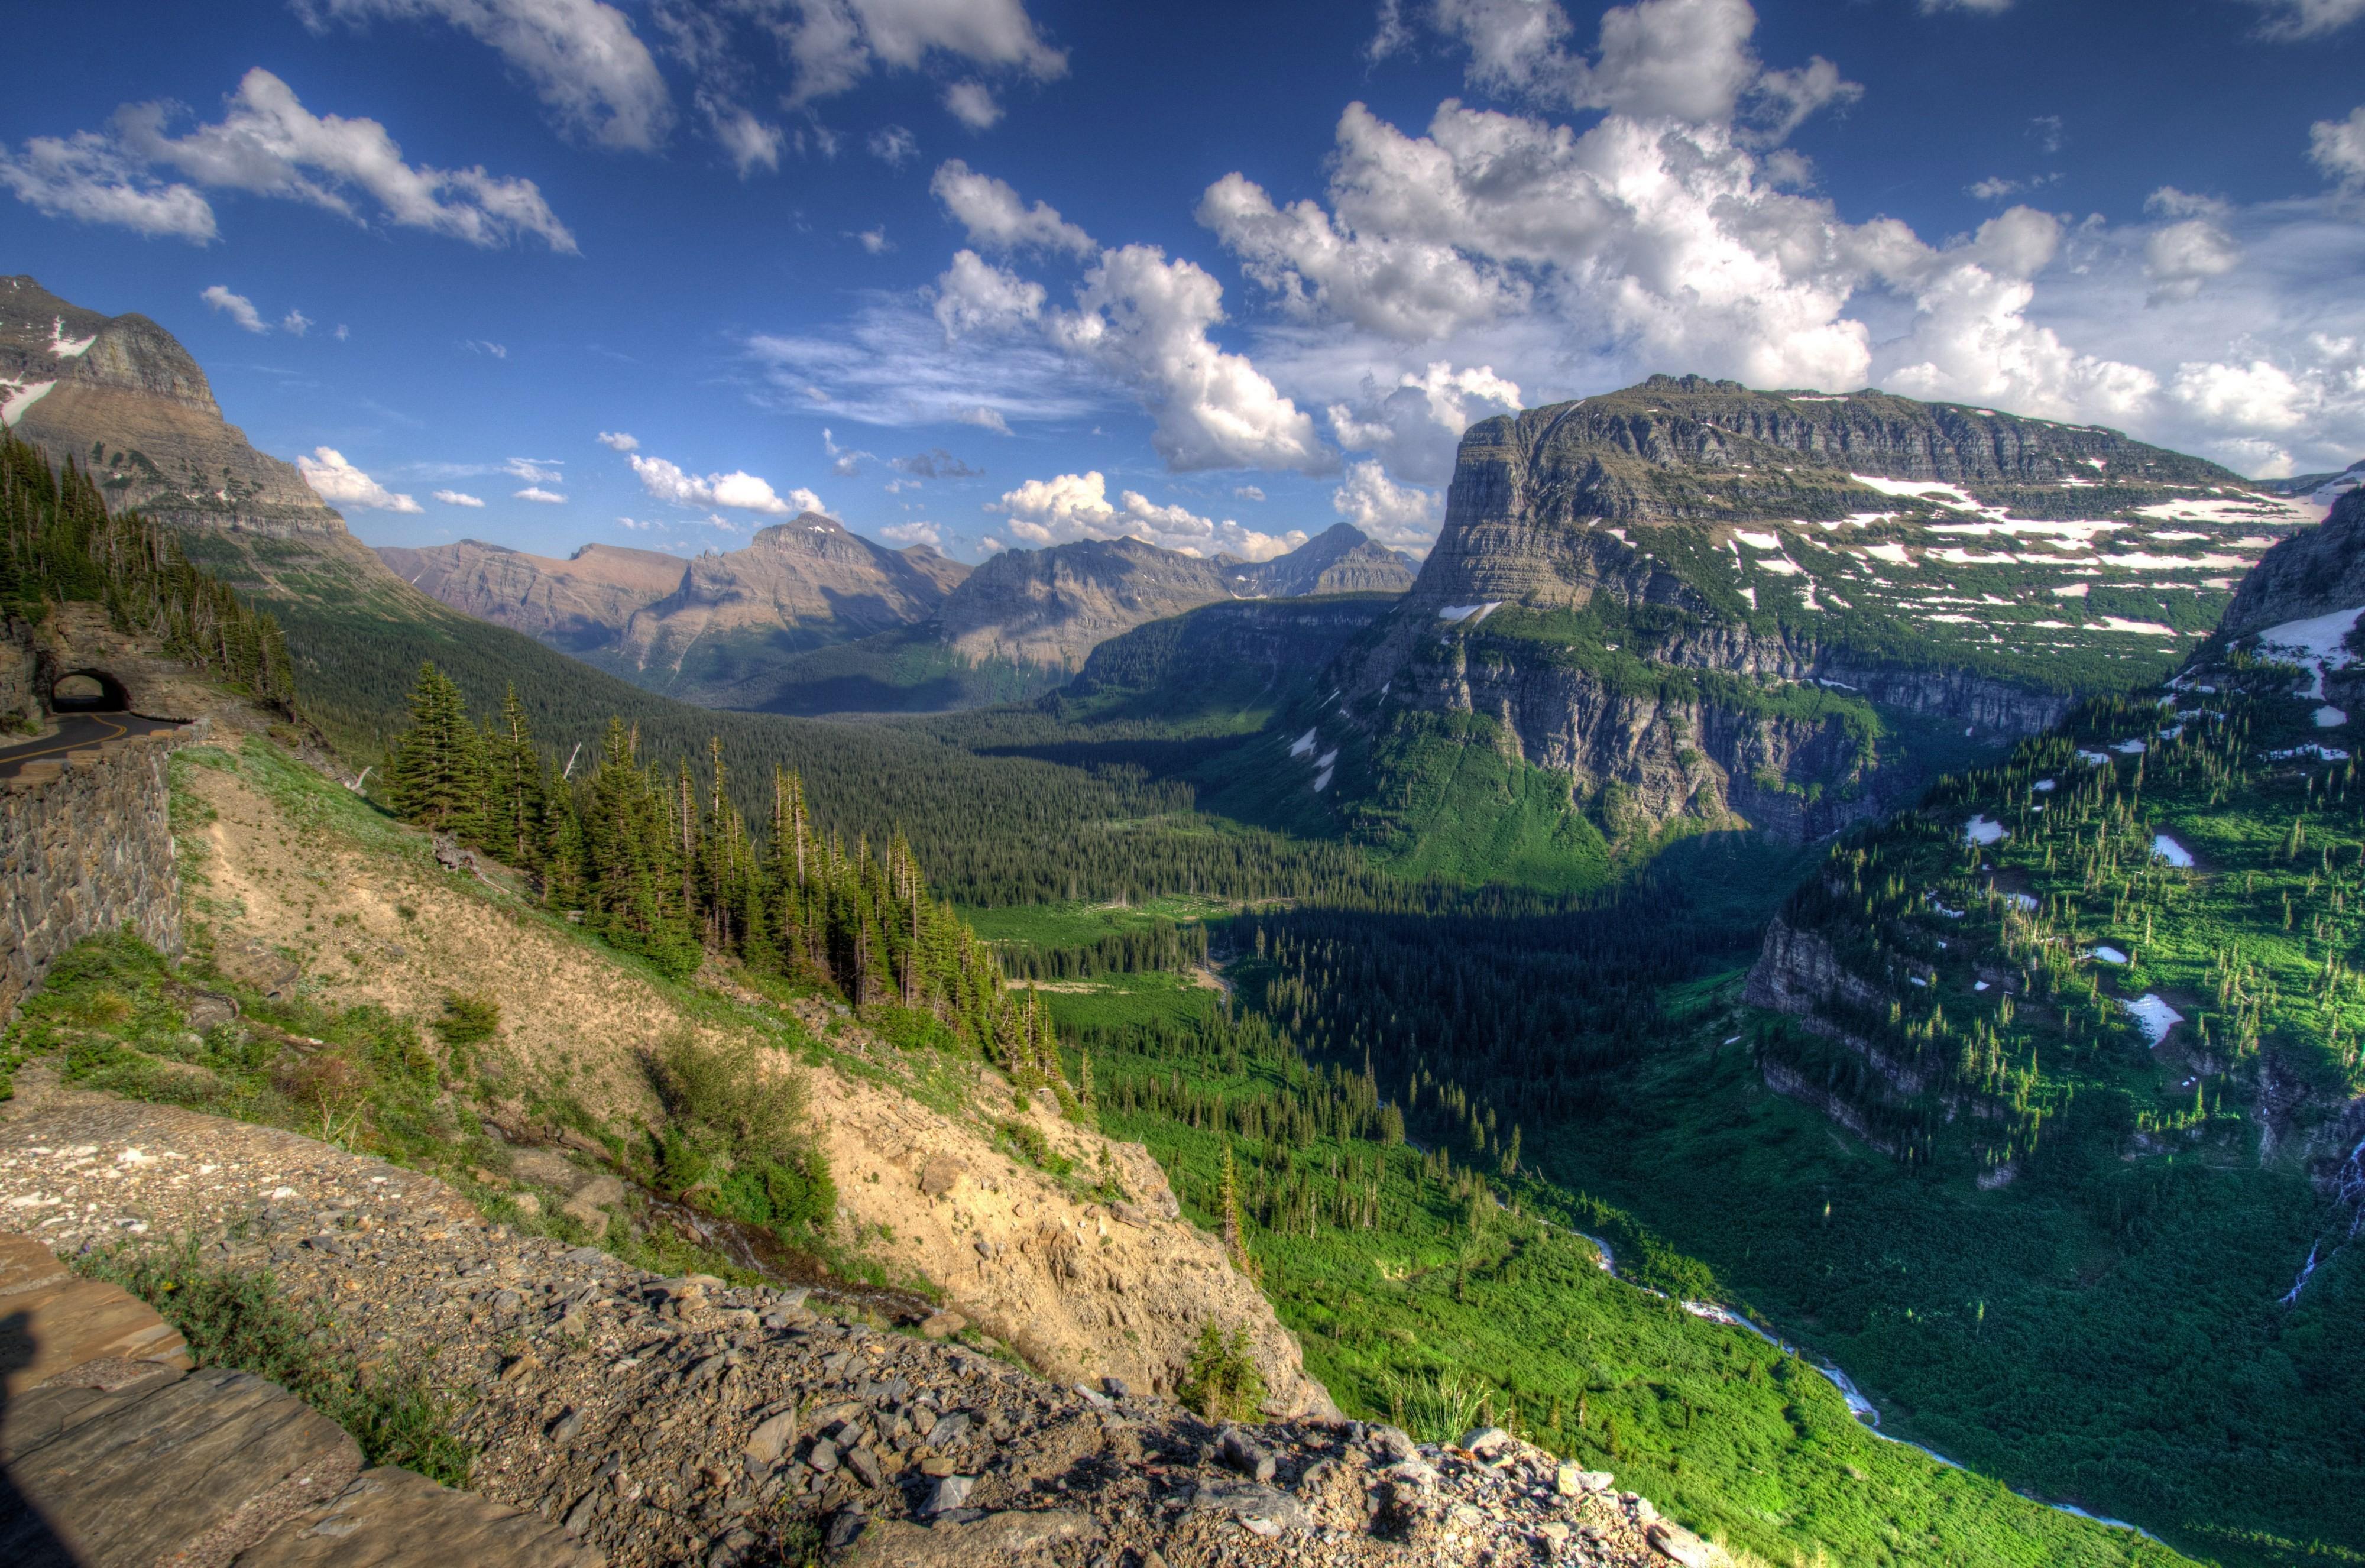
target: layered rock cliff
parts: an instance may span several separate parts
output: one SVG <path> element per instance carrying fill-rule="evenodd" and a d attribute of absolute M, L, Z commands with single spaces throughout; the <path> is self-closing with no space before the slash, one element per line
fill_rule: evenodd
<path fill-rule="evenodd" d="M 279 536 L 345 535 L 344 526 L 290 465 L 252 449 L 241 430 L 225 421 L 202 369 L 169 332 L 143 315 L 107 316 L 73 305 L 23 275 L 0 278 L 0 420 L 58 465 L 71 458 L 94 471 L 113 506 L 140 510 L 169 523 Z"/>
<path fill-rule="evenodd" d="M 1493 721 L 1507 755 L 1568 778 L 1573 806 L 1599 812 L 1607 828 L 1655 830 L 1681 817 L 1810 839 L 1901 800 L 1946 758 L 1942 732 L 1971 745 L 2037 732 L 2058 718 L 2076 690 L 2120 688 L 2167 671 L 2197 611 L 2223 600 L 2233 570 L 2307 519 L 2304 508 L 2253 490 L 2229 471 L 2109 431 L 1887 396 L 1756 393 L 1729 382 L 1656 377 L 1627 391 L 1486 420 L 1464 435 L 1440 540 L 1401 605 L 1332 672 L 1355 721 L 1374 734 L 1403 712 L 1473 713 Z M 2109 582 L 2114 568 L 2145 583 L 2144 599 Z"/>
<path fill-rule="evenodd" d="M 379 547 L 376 553 L 395 572 L 443 603 L 477 618 L 510 627 L 567 652 L 581 653 L 609 646 L 635 612 L 679 588 L 688 565 L 681 558 L 654 552 L 588 543 L 563 561 L 465 539 L 452 544 L 421 548 Z"/>

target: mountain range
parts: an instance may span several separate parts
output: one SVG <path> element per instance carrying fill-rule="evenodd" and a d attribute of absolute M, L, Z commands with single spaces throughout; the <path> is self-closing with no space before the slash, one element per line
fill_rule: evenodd
<path fill-rule="evenodd" d="M 1416 564 L 1342 522 L 1295 551 L 1263 562 L 1192 556 L 1131 539 L 1081 541 L 1038 550 L 1004 552 L 974 570 L 921 544 L 892 552 L 846 530 L 835 519 L 813 512 L 760 532 L 745 548 L 689 558 L 593 544 L 561 562 L 474 541 L 418 549 L 386 547 L 378 553 L 395 571 L 450 607 L 517 630 L 652 689 L 701 704 L 773 711 L 930 711 L 1028 694 L 1063 681 L 1102 641 L 1141 624 L 1224 599 L 1349 592 L 1401 592 L 1411 584 Z"/>

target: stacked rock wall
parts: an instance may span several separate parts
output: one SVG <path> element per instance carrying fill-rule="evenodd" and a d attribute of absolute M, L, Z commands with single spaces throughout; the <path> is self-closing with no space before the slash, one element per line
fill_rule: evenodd
<path fill-rule="evenodd" d="M 194 734 L 187 728 L 139 735 L 52 759 L 30 761 L 0 789 L 0 1019 L 8 1016 L 60 954 L 84 937 L 129 925 L 146 942 L 167 952 L 179 952 L 181 913 L 169 818 L 168 754 Z"/>

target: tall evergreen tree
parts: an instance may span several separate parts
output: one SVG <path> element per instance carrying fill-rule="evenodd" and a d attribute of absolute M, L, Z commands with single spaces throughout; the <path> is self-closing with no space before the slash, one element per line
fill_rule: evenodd
<path fill-rule="evenodd" d="M 409 700 L 409 725 L 392 744 L 387 768 L 388 796 L 398 813 L 407 820 L 473 840 L 481 834 L 489 775 L 483 737 L 469 722 L 461 692 L 431 661 L 423 664 Z"/>

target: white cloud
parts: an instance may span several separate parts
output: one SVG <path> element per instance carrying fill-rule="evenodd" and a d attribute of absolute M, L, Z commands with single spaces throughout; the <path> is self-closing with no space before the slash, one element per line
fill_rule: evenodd
<path fill-rule="evenodd" d="M 1043 286 L 984 261 L 975 252 L 965 249 L 956 252 L 952 264 L 936 281 L 932 308 L 947 343 L 969 334 L 1003 331 L 1039 320 L 1047 292 Z"/>
<path fill-rule="evenodd" d="M 944 546 L 940 527 L 933 521 L 915 521 L 888 526 L 880 530 L 880 535 L 891 543 L 900 546 L 924 544 L 939 550 Z"/>
<path fill-rule="evenodd" d="M 563 478 L 561 465 L 554 460 L 537 460 L 512 456 L 502 464 L 500 471 L 517 478 L 534 484 L 561 482 Z"/>
<path fill-rule="evenodd" d="M 1261 487 L 1252 485 L 1246 485 L 1236 487 L 1233 492 L 1236 498 L 1251 502 L 1263 502 L 1267 498 L 1266 493 Z"/>
<path fill-rule="evenodd" d="M 1107 406 L 1100 381 L 1040 339 L 1039 333 L 1008 330 L 1025 325 L 1028 300 L 1039 313 L 1042 289 L 1013 277 L 997 285 L 992 269 L 978 262 L 973 288 L 948 305 L 942 297 L 877 297 L 859 307 L 847 323 L 807 335 L 759 334 L 748 339 L 745 352 L 759 369 L 758 401 L 785 410 L 898 427 L 957 421 L 1008 434 L 1010 420 L 1070 420 Z"/>
<path fill-rule="evenodd" d="M 225 286 L 213 285 L 201 291 L 200 299 L 215 309 L 228 314 L 236 324 L 244 330 L 256 334 L 267 333 L 270 330 L 249 297 L 230 292 Z"/>
<path fill-rule="evenodd" d="M 538 486 L 529 486 L 513 492 L 515 498 L 544 504 L 563 504 L 567 498 L 564 494 L 552 491 Z"/>
<path fill-rule="evenodd" d="M 1044 327 L 1053 343 L 1132 388 L 1153 418 L 1152 445 L 1173 471 L 1243 467 L 1324 472 L 1335 468 L 1335 459 L 1319 442 L 1311 420 L 1245 357 L 1221 350 L 1207 333 L 1223 318 L 1220 284 L 1189 261 L 1169 262 L 1156 246 L 1130 245 L 1105 252 L 1076 292 L 1077 309 L 1047 314 Z"/>
<path fill-rule="evenodd" d="M 1992 176 L 1974 183 L 1966 187 L 1966 193 L 1982 201 L 1998 201 L 2019 192 L 2023 188 L 2023 182 L 2001 176 Z"/>
<path fill-rule="evenodd" d="M 107 134 L 80 133 L 69 142 L 36 138 L 21 157 L 0 154 L 0 176 L 21 199 L 47 212 L 204 241 L 215 237 L 211 208 L 189 184 L 164 185 L 151 170 L 169 169 L 199 186 L 306 202 L 364 224 L 369 221 L 356 198 L 367 198 L 384 222 L 443 233 L 486 248 L 501 246 L 532 234 L 561 252 L 575 252 L 577 243 L 530 179 L 493 177 L 479 167 L 447 171 L 409 164 L 384 127 L 373 119 L 312 115 L 280 78 L 258 67 L 246 73 L 219 123 L 201 123 L 183 137 L 165 134 L 174 111 L 163 104 L 128 105 L 118 110 Z"/>
<path fill-rule="evenodd" d="M 470 353 L 505 361 L 509 354 L 509 349 L 501 343 L 478 340 L 463 341 L 461 346 Z"/>
<path fill-rule="evenodd" d="M 759 171 L 777 172 L 786 134 L 780 128 L 757 118 L 755 114 L 714 91 L 701 88 L 695 95 L 695 102 L 706 118 L 711 134 L 731 157 L 743 181 Z"/>
<path fill-rule="evenodd" d="M 483 499 L 470 494 L 450 489 L 440 489 L 432 492 L 432 498 L 443 504 L 465 508 L 480 509 L 486 505 Z"/>
<path fill-rule="evenodd" d="M 943 96 L 943 103 L 947 112 L 970 129 L 981 132 L 989 129 L 1003 118 L 1003 111 L 989 87 L 976 81 L 962 81 L 947 87 Z"/>
<path fill-rule="evenodd" d="M 825 453 L 832 460 L 832 472 L 838 476 L 850 477 L 859 474 L 861 462 L 871 459 L 876 455 L 868 451 L 839 447 L 830 429 L 824 427 L 822 435 Z"/>
<path fill-rule="evenodd" d="M 952 417 L 958 421 L 972 425 L 1005 436 L 1012 432 L 1004 416 L 1000 409 L 989 406 L 980 405 L 956 412 Z"/>
<path fill-rule="evenodd" d="M 1231 520 L 1218 521 L 1194 514 L 1180 505 L 1158 505 L 1134 490 L 1124 490 L 1114 504 L 1107 499 L 1105 476 L 1096 470 L 1082 475 L 1064 474 L 1048 480 L 1029 480 L 987 509 L 1009 515 L 1008 532 L 1028 545 L 1047 546 L 1086 539 L 1134 538 L 1164 548 L 1200 557 L 1226 554 L 1251 560 L 1266 560 L 1306 543 L 1306 534 L 1295 530 L 1278 536 L 1246 528 Z"/>
<path fill-rule="evenodd" d="M 958 158 L 939 166 L 929 187 L 951 217 L 964 225 L 971 243 L 989 250 L 1012 251 L 1037 249 L 1089 255 L 1096 247 L 1084 230 L 1065 221 L 1058 211 L 1040 200 L 1027 208 L 1014 187 L 1003 181 L 973 171 Z"/>
<path fill-rule="evenodd" d="M 280 326 L 282 330 L 296 337 L 305 336 L 314 322 L 297 309 L 291 309 L 282 319 Z"/>
<path fill-rule="evenodd" d="M 2241 249 L 2227 232 L 2210 219 L 2198 218 L 2165 226 L 2152 234 L 2146 246 L 2146 268 L 2157 283 L 2150 302 L 2189 299 L 2196 295 L 2204 282 L 2233 271 L 2244 260 Z"/>
<path fill-rule="evenodd" d="M 2365 188 L 2365 106 L 2359 106 L 2344 120 L 2322 120 L 2313 124 L 2310 156 L 2326 175 L 2348 189 Z"/>
<path fill-rule="evenodd" d="M 1597 108 L 1643 118 L 1666 118 L 1701 125 L 1731 125 L 1739 115 L 1760 140 L 1777 143 L 1817 108 L 1861 96 L 1862 88 L 1840 79 L 1836 67 L 1818 57 L 1796 71 L 1765 72 L 1749 43 L 1757 18 L 1748 0 L 1642 0 L 1608 10 L 1601 18 L 1596 50 L 1590 59 L 1565 47 L 1574 28 L 1555 0 L 1437 0 L 1431 15 L 1438 28 L 1470 50 L 1467 75 L 1472 84 L 1500 93 L 1577 109 Z"/>
<path fill-rule="evenodd" d="M 919 149 L 914 133 L 901 125 L 890 124 L 872 133 L 868 139 L 867 147 L 871 155 L 894 167 L 900 168 L 918 156 Z"/>
<path fill-rule="evenodd" d="M 934 54 L 1048 81 L 1067 71 L 1067 54 L 1044 43 L 1020 0 L 793 0 L 788 5 L 752 6 L 787 44 L 797 72 L 790 100 L 792 106 L 847 90 L 876 67 L 917 70 Z"/>
<path fill-rule="evenodd" d="M 317 447 L 311 455 L 298 455 L 297 465 L 307 483 L 322 499 L 333 505 L 418 514 L 424 510 L 409 495 L 393 493 L 351 464 L 336 450 L 324 445 Z"/>
<path fill-rule="evenodd" d="M 600 443 L 619 453 L 630 453 L 637 451 L 640 445 L 639 441 L 628 432 L 617 432 L 600 431 L 596 438 Z"/>
<path fill-rule="evenodd" d="M 2181 364 L 2169 389 L 2171 398 L 2210 421 L 2248 433 L 2279 434 L 2297 428 L 2312 416 L 2316 399 L 2284 370 L 2262 359 L 2242 365 L 2205 363 Z"/>
<path fill-rule="evenodd" d="M 1366 376 L 1358 403 L 1333 403 L 1327 410 L 1334 439 L 1348 451 L 1382 451 L 1392 472 L 1420 483 L 1442 484 L 1451 478 L 1462 434 L 1476 421 L 1500 413 L 1515 413 L 1523 406 L 1520 388 L 1485 365 L 1454 371 L 1448 362 L 1438 361 L 1419 374 L 1403 373 L 1394 387 L 1383 388 L 1374 378 Z"/>
<path fill-rule="evenodd" d="M 1393 482 L 1378 461 L 1363 460 L 1348 465 L 1342 485 L 1333 493 L 1332 505 L 1337 514 L 1384 545 L 1424 554 L 1435 541 L 1442 518 L 1442 500 L 1438 493 Z"/>
<path fill-rule="evenodd" d="M 1918 0 L 1918 7 L 1923 14 L 1936 14 L 1951 10 L 1956 10 L 1986 15 L 1998 15 L 2010 8 L 2014 0 Z"/>
<path fill-rule="evenodd" d="M 219 237 L 214 212 L 206 199 L 187 184 L 163 182 L 151 174 L 143 162 L 128 156 L 107 137 L 85 131 L 68 139 L 30 138 L 20 155 L 0 144 L 0 183 L 24 202 L 50 216 L 122 227 L 150 237 L 171 236 L 205 245 Z"/>
<path fill-rule="evenodd" d="M 2365 0 L 2246 0 L 2270 13 L 2260 28 L 2267 37 L 2287 39 L 2318 37 L 2332 33 L 2365 17 Z"/>
<path fill-rule="evenodd" d="M 893 251 L 897 247 L 885 236 L 883 226 L 855 234 L 856 240 L 868 253 L 875 256 Z"/>
<path fill-rule="evenodd" d="M 667 459 L 642 456 L 630 454 L 627 458 L 649 496 L 676 505 L 729 509 L 786 517 L 806 510 L 827 513 L 817 496 L 807 488 L 795 488 L 783 498 L 766 479 L 740 471 L 700 476 L 689 474 Z"/>
<path fill-rule="evenodd" d="M 654 60 L 622 12 L 598 0 L 294 0 L 297 12 L 316 33 L 336 20 L 358 27 L 376 18 L 425 19 L 437 17 L 494 49 L 532 84 L 564 129 L 605 145 L 650 151 L 661 143 L 673 114 L 669 95 Z"/>

